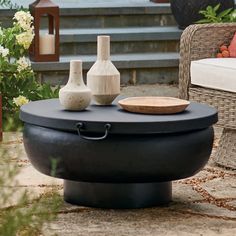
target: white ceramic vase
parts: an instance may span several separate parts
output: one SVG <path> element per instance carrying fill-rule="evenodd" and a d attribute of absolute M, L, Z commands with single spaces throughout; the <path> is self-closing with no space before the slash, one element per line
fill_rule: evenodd
<path fill-rule="evenodd" d="M 87 75 L 87 84 L 89 88 L 90 88 L 92 92 L 93 98 L 98 105 L 110 105 L 113 101 L 120 93 L 120 74 L 119 72 L 110 60 L 110 36 L 98 36 L 97 43 L 97 60 L 88 72 Z"/>
<path fill-rule="evenodd" d="M 82 72 L 82 61 L 78 60 L 72 60 L 70 63 L 70 73 L 68 82 L 59 92 L 59 98 L 60 102 L 65 109 L 70 110 L 76 110 L 78 111 L 83 110 L 87 107 L 88 107 L 91 101 L 92 93 L 91 95 L 91 90 L 84 84 Z"/>

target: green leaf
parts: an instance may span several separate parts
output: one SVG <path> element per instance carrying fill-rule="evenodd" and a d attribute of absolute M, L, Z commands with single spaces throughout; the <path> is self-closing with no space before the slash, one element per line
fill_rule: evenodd
<path fill-rule="evenodd" d="M 229 15 L 229 14 L 232 10 L 232 8 L 228 9 L 227 9 L 218 14 L 218 17 L 221 18 L 225 17 L 225 16 Z"/>
<path fill-rule="evenodd" d="M 219 10 L 220 6 L 220 4 L 216 4 L 218 5 L 214 6 L 215 7 L 209 6 L 204 10 L 199 11 L 200 14 L 203 15 L 204 18 L 196 22 L 197 23 L 215 23 L 228 22 L 232 22 L 236 21 L 236 16 L 234 20 L 233 13 L 235 14 L 235 11 L 231 9 L 233 8 L 227 9 L 223 11 L 218 14 L 217 11 Z"/>
<path fill-rule="evenodd" d="M 214 12 L 217 12 L 219 9 L 221 4 L 220 3 L 218 4 L 213 8 Z"/>
<path fill-rule="evenodd" d="M 202 19 L 197 21 L 194 23 L 200 24 L 211 23 L 211 20 L 207 19 Z"/>

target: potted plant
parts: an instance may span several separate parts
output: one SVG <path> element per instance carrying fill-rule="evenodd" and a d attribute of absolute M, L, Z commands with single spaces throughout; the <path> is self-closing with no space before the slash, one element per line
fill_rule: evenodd
<path fill-rule="evenodd" d="M 207 8 L 207 6 L 215 6 L 218 4 L 220 4 L 219 12 L 230 8 L 234 8 L 235 2 L 234 0 L 170 0 L 172 12 L 178 24 L 180 29 L 184 29 L 185 28 L 189 25 L 194 23 L 202 18 L 202 16 L 198 12 Z"/>

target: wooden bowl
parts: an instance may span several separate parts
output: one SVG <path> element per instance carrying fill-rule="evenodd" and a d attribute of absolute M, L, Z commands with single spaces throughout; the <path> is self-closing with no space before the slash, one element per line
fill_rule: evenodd
<path fill-rule="evenodd" d="M 130 112 L 148 114 L 173 114 L 181 112 L 185 110 L 190 103 L 189 101 L 171 97 L 156 97 L 152 96 L 154 97 L 131 97 L 124 99 L 123 99 L 118 102 L 121 107 L 125 110 Z"/>

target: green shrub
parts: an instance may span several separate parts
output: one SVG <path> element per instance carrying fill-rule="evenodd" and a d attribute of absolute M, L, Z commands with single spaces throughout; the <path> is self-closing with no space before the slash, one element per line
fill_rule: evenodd
<path fill-rule="evenodd" d="M 198 12 L 204 16 L 204 18 L 196 22 L 199 23 L 217 23 L 232 22 L 236 22 L 236 10 L 229 8 L 231 9 L 227 9 L 221 12 L 218 12 L 220 7 L 220 4 L 217 5 L 213 7 L 212 6 L 208 6 L 205 10 L 200 10 L 202 11 Z"/>
<path fill-rule="evenodd" d="M 0 145 L 0 209 L 0 235 L 9 236 L 13 236 L 17 235 L 22 236 L 33 236 L 42 235 L 41 231 L 43 224 L 52 221 L 56 217 L 59 210 L 62 204 L 62 197 L 58 194 L 57 190 L 52 190 L 48 192 L 33 200 L 29 200 L 30 192 L 17 193 L 17 182 L 14 180 L 16 175 L 19 173 L 20 169 L 16 162 L 12 162 L 10 155 L 5 150 L 5 153 Z M 20 196 L 18 202 L 13 205 L 11 201 L 11 197 L 16 194 Z"/>
<path fill-rule="evenodd" d="M 7 8 L 13 9 L 12 8 L 16 9 L 20 9 L 21 7 L 19 5 L 15 4 L 12 3 L 11 0 L 0 0 L 0 6 Z"/>
<path fill-rule="evenodd" d="M 31 63 L 27 57 L 29 48 L 34 37 L 34 29 L 32 24 L 33 18 L 28 11 L 17 11 L 13 19 L 13 26 L 9 28 L 0 28 L 0 90 L 2 95 L 3 111 L 3 126 L 4 130 L 15 130 L 22 125 L 18 118 L 20 106 L 30 101 L 42 99 L 58 97 L 59 86 L 54 90 L 47 84 L 42 85 L 37 82 L 36 77 L 31 67 Z"/>

